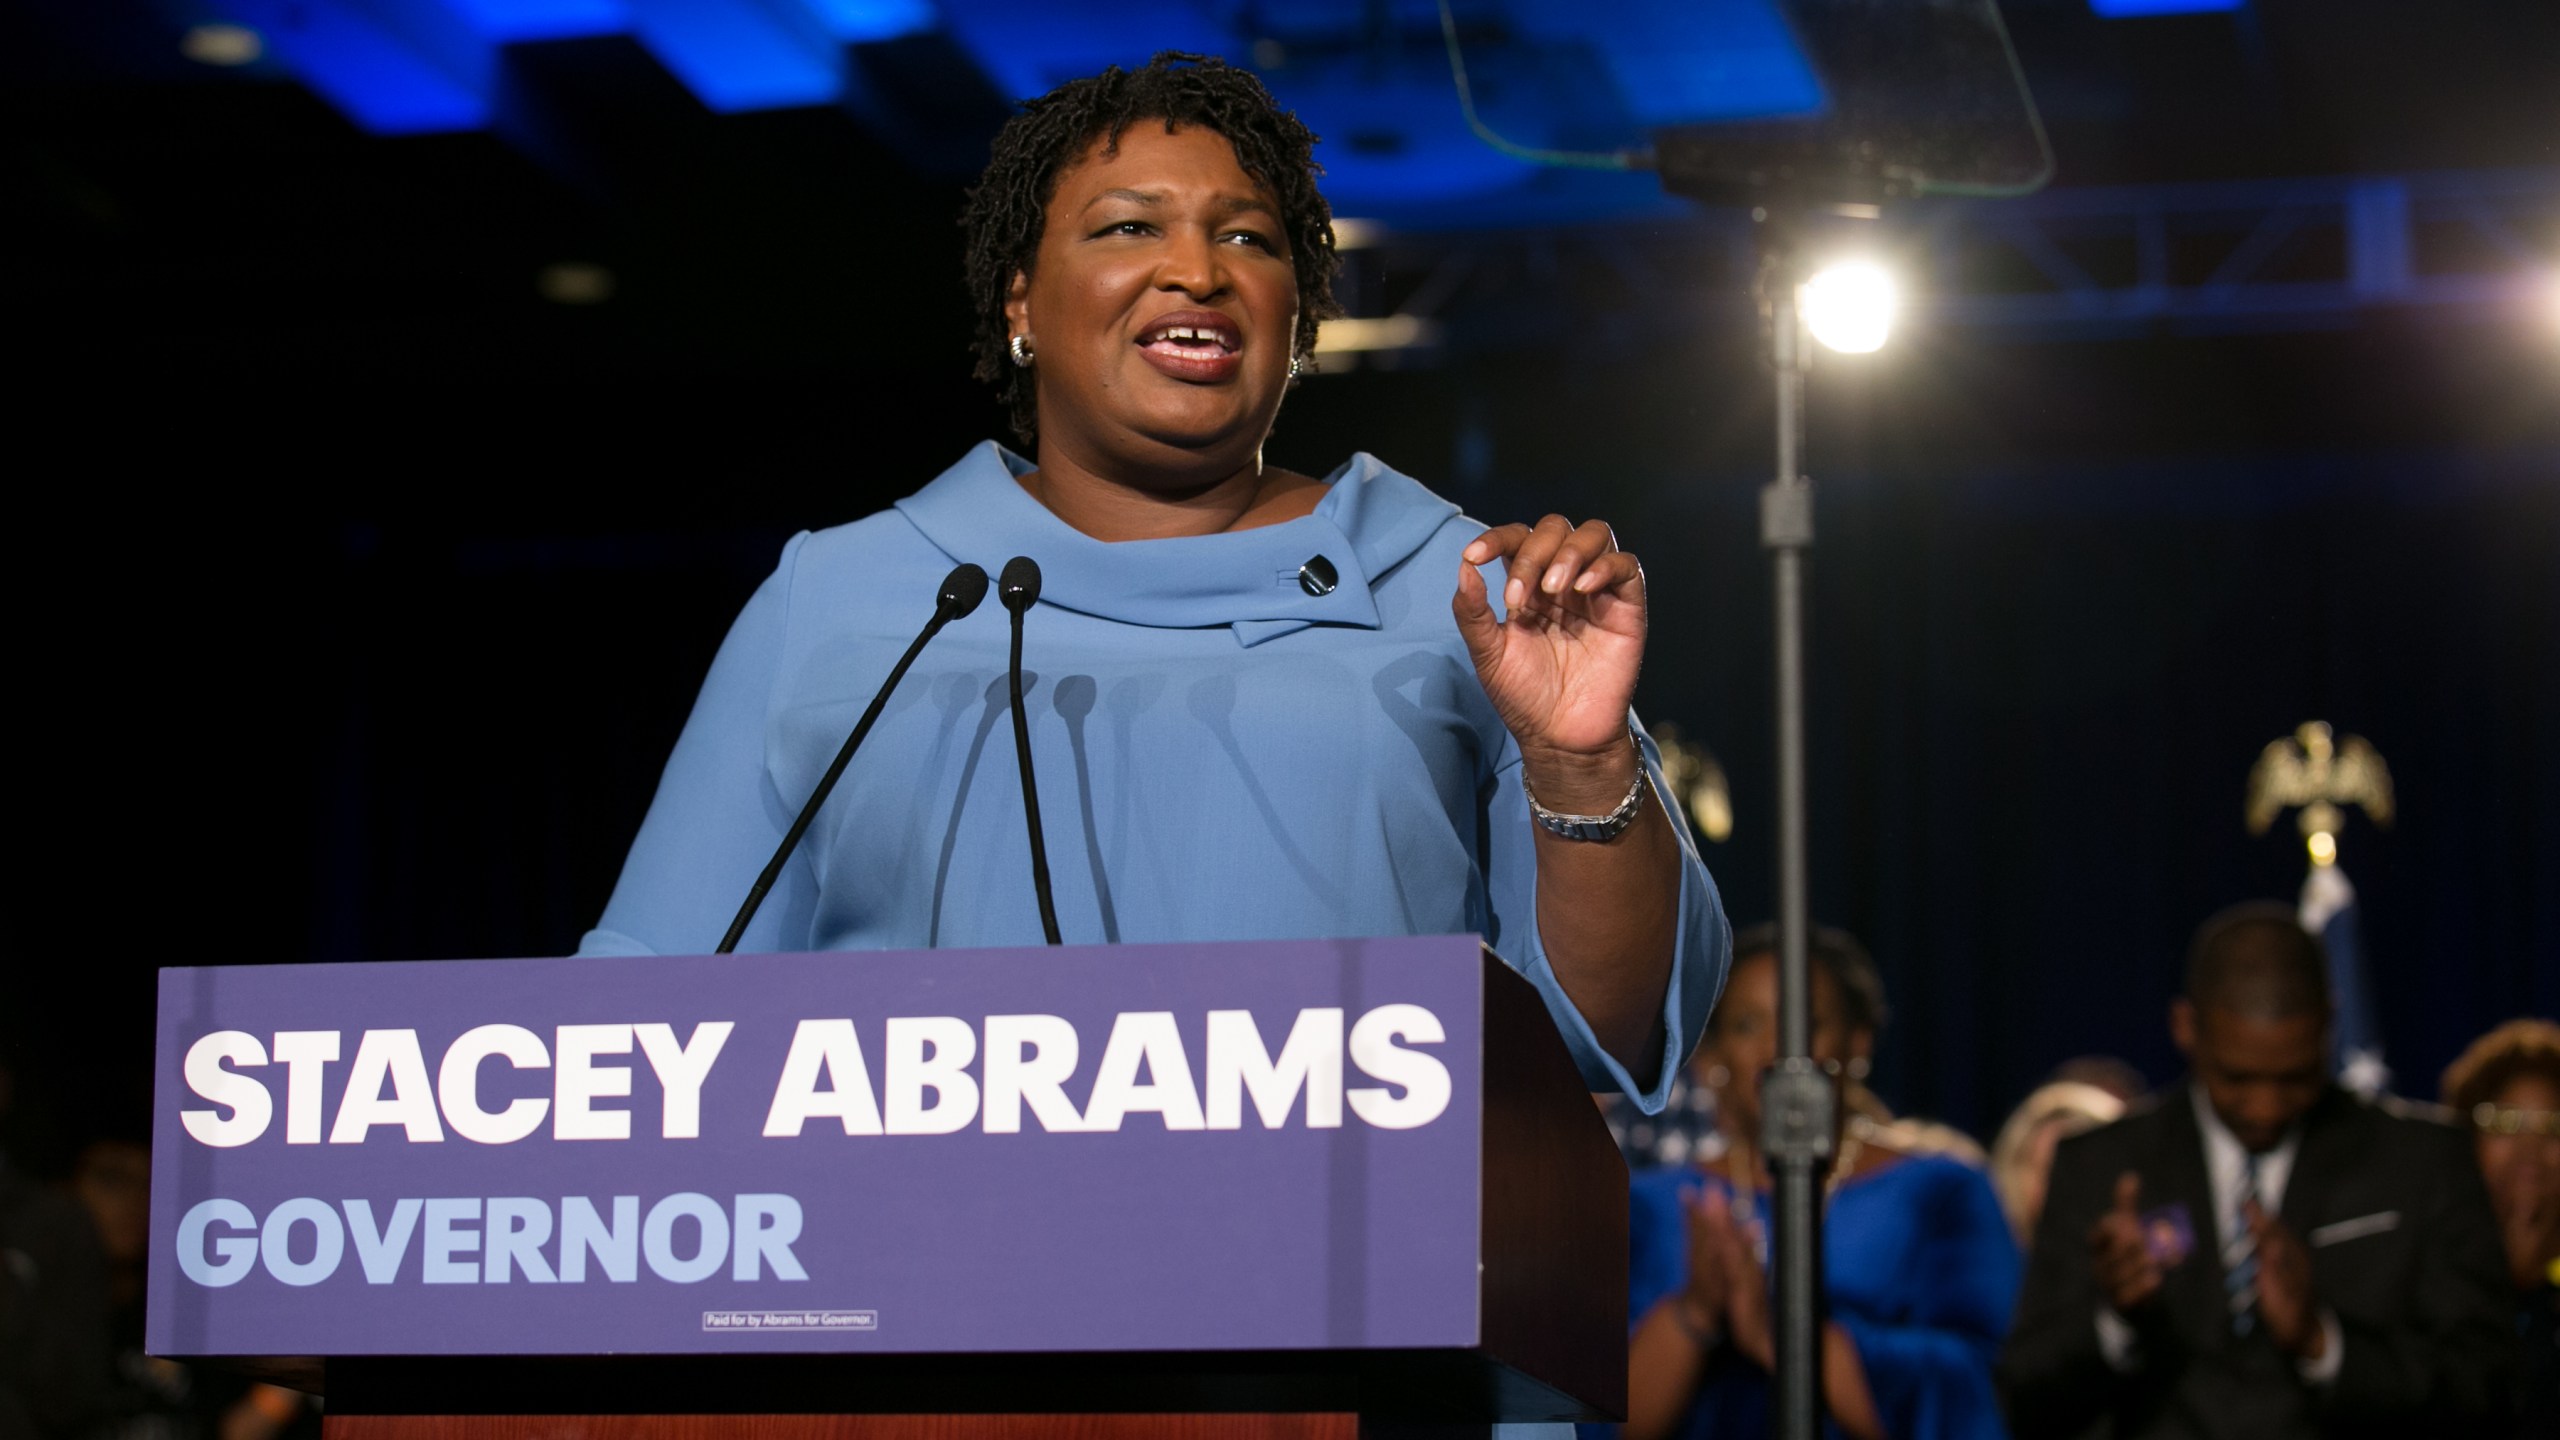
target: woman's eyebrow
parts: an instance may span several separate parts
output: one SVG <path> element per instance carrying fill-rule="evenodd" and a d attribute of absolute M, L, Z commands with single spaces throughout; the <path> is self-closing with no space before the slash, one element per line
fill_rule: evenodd
<path fill-rule="evenodd" d="M 1153 206 L 1161 203 L 1164 197 L 1160 192 L 1144 191 L 1127 188 L 1114 188 L 1100 192 L 1088 200 L 1082 210 L 1088 210 L 1107 201 L 1117 200 L 1144 206 Z"/>
<path fill-rule="evenodd" d="M 1219 198 L 1213 207 L 1214 212 L 1223 219 L 1246 213 L 1258 212 L 1276 216 L 1277 212 L 1272 203 L 1260 196 L 1234 194 Z M 1119 201 L 1149 207 L 1162 204 L 1166 197 L 1162 192 L 1117 187 L 1097 193 L 1081 208 L 1087 211 L 1107 201 Z"/>

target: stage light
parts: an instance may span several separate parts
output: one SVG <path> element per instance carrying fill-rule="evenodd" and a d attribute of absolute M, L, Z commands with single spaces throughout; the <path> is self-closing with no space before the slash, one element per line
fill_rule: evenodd
<path fill-rule="evenodd" d="M 1853 260 L 1829 264 L 1802 284 L 1798 300 L 1806 324 L 1814 337 L 1827 347 L 1842 353 L 1870 353 L 1883 347 L 1890 333 L 1898 300 L 1893 278 L 1871 261 Z"/>
<path fill-rule="evenodd" d="M 543 299 L 562 305 L 596 305 L 611 299 L 616 287 L 615 276 L 605 267 L 592 262 L 557 262 L 543 267 L 536 276 L 536 289 Z"/>
<path fill-rule="evenodd" d="M 1409 349 L 1436 345 L 1441 338 L 1438 325 L 1423 317 L 1398 314 L 1381 317 L 1338 317 L 1322 322 L 1315 350 L 1320 355 Z"/>
<path fill-rule="evenodd" d="M 2090 8 L 2097 17 L 2107 19 L 2238 11 L 2246 0 L 2091 0 Z"/>
<path fill-rule="evenodd" d="M 236 24 L 208 23 L 189 27 L 180 41 L 181 53 L 190 60 L 219 67 L 237 67 L 256 63 L 264 54 L 264 42 L 256 30 Z"/>
<path fill-rule="evenodd" d="M 1332 221 L 1337 254 L 1374 246 L 1384 232 L 1385 227 L 1376 220 L 1337 216 Z"/>

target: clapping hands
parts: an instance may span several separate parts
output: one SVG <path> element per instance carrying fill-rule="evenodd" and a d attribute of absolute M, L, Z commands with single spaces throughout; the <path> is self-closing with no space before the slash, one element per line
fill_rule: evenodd
<path fill-rule="evenodd" d="M 2266 1213 L 2254 1200 L 2243 1211 L 2258 1254 L 2257 1305 L 2269 1338 L 2281 1351 L 2308 1360 L 2318 1360 L 2325 1349 L 2326 1337 L 2313 1300 L 2310 1257 L 2306 1246 L 2281 1220 Z"/>
<path fill-rule="evenodd" d="M 2129 1314 L 2158 1295 L 2164 1281 L 2163 1264 L 2147 1242 L 2140 1213 L 2140 1176 L 2128 1171 L 2118 1177 L 2113 1204 L 2092 1229 L 2087 1240 L 2099 1293 L 2118 1315 Z"/>
<path fill-rule="evenodd" d="M 1774 1348 L 1767 1283 L 1748 1224 L 1735 1213 L 1729 1195 L 1722 1187 L 1710 1187 L 1687 1200 L 1689 1283 L 1680 1303 L 1687 1307 L 1692 1330 L 1720 1336 L 1762 1369 L 1772 1368 Z"/>

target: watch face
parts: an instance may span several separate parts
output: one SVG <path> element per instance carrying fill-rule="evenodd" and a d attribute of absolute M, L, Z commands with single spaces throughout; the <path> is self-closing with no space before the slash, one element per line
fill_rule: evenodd
<path fill-rule="evenodd" d="M 1607 841 L 1627 829 L 1640 811 L 1643 796 L 1649 788 L 1649 776 L 1640 763 L 1633 783 L 1627 795 L 1609 814 L 1602 816 L 1570 816 L 1548 810 L 1528 788 L 1524 777 L 1522 784 L 1536 823 L 1541 828 L 1560 837 L 1580 841 Z"/>
<path fill-rule="evenodd" d="M 1541 827 L 1563 838 L 1578 841 L 1597 842 L 1609 840 L 1626 829 L 1633 819 L 1631 814 L 1599 820 L 1567 820 L 1540 818 Z"/>

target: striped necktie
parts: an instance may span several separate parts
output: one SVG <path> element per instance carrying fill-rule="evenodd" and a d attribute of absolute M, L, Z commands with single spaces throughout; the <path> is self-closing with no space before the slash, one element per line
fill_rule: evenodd
<path fill-rule="evenodd" d="M 2226 1296 L 2234 1333 L 2245 1337 L 2254 1330 L 2259 1262 L 2256 1240 L 2249 1227 L 2247 1208 L 2259 1200 L 2259 1155 L 2248 1151 L 2231 1209 L 2230 1237 L 2223 1249 Z"/>

